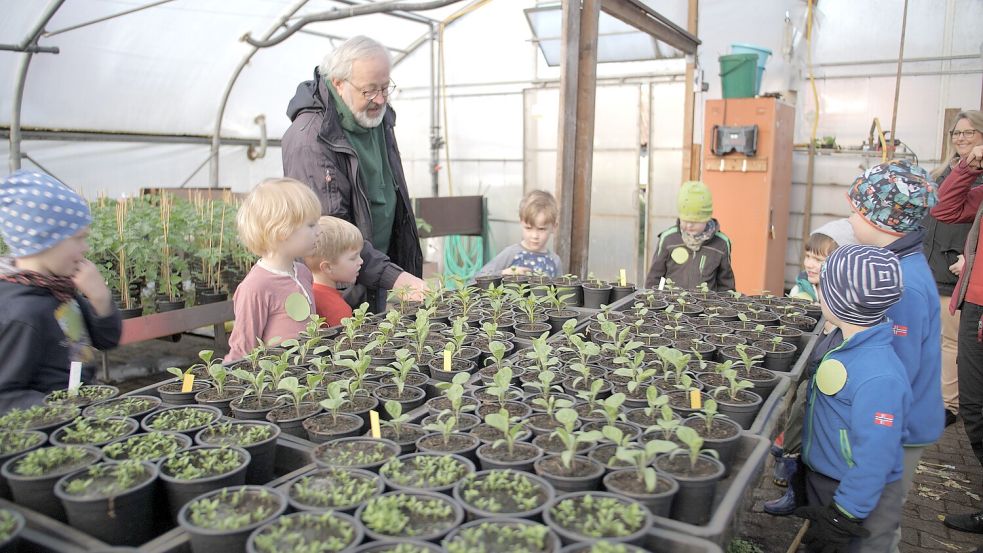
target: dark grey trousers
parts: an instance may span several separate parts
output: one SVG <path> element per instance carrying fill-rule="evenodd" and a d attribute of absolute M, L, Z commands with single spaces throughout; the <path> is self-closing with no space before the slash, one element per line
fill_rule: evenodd
<path fill-rule="evenodd" d="M 849 553 L 891 553 L 895 531 L 899 528 L 902 516 L 902 481 L 898 480 L 886 485 L 875 508 L 862 524 L 870 533 L 870 537 L 860 540 L 854 540 L 849 549 Z M 830 478 L 811 470 L 807 470 L 806 485 L 809 505 L 821 505 L 826 506 L 832 503 L 839 481 Z"/>
<path fill-rule="evenodd" d="M 959 388 L 959 413 L 964 422 L 965 430 L 972 448 L 979 461 L 983 465 L 983 344 L 978 340 L 980 320 L 983 315 L 983 307 L 969 302 L 964 302 L 961 308 L 958 342 L 957 365 Z"/>

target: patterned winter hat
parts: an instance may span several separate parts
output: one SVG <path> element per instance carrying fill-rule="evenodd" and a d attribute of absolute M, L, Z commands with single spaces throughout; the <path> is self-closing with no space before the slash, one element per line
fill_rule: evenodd
<path fill-rule="evenodd" d="M 39 172 L 20 170 L 0 180 L 0 231 L 10 251 L 9 255 L 16 258 L 30 256 L 44 251 L 71 237 L 92 222 L 90 211 L 85 199 L 50 175 Z"/>
<path fill-rule="evenodd" d="M 873 246 L 859 245 L 848 245 L 837 248 L 825 259 L 820 276 L 820 286 L 823 301 L 832 314 L 844 322 L 866 327 L 879 323 L 887 310 L 901 299 L 903 288 L 902 275 L 899 258 L 889 250 Z"/>
<path fill-rule="evenodd" d="M 679 191 L 677 201 L 678 216 L 680 220 L 692 222 L 708 222 L 712 217 L 713 204 L 711 193 L 707 186 L 702 181 L 688 181 L 683 183 Z"/>
<path fill-rule="evenodd" d="M 936 187 L 929 177 L 925 170 L 904 160 L 893 160 L 870 168 L 857 178 L 847 195 L 854 210 L 877 228 L 885 232 L 898 236 L 917 230 L 922 219 L 937 202 Z"/>

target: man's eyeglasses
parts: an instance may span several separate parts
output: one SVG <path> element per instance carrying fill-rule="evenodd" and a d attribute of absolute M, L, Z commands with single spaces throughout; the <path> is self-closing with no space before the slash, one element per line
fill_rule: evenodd
<path fill-rule="evenodd" d="M 358 90 L 367 101 L 372 101 L 381 94 L 385 98 L 389 98 L 395 90 L 397 86 L 391 82 L 388 86 L 384 88 L 371 89 L 367 90 Z M 346 79 L 347 82 L 357 89 L 357 86 L 349 80 Z"/>
<path fill-rule="evenodd" d="M 967 139 L 971 139 L 978 131 L 974 129 L 967 130 L 960 131 L 956 130 L 953 130 L 949 133 L 952 139 L 956 139 L 961 137 Z"/>

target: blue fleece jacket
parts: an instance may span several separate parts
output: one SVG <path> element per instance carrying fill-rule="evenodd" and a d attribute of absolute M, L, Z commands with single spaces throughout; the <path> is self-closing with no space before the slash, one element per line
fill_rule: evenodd
<path fill-rule="evenodd" d="M 944 430 L 944 416 L 941 389 L 941 341 L 939 297 L 935 279 L 924 255 L 922 246 L 924 231 L 920 230 L 906 235 L 886 247 L 900 256 L 904 289 L 901 300 L 887 311 L 887 316 L 893 321 L 894 349 L 906 370 L 912 392 L 911 414 L 906 421 L 904 440 L 905 446 L 919 446 L 930 445 L 940 438 Z"/>
<path fill-rule="evenodd" d="M 803 434 L 803 460 L 811 470 L 840 481 L 833 499 L 840 508 L 856 518 L 866 518 L 875 507 L 886 484 L 899 480 L 903 474 L 902 437 L 911 401 L 911 393 L 902 363 L 892 348 L 892 322 L 886 321 L 856 334 L 828 353 L 811 381 Z M 839 364 L 846 369 L 846 380 L 841 389 L 819 386 L 826 371 L 834 372 Z"/>

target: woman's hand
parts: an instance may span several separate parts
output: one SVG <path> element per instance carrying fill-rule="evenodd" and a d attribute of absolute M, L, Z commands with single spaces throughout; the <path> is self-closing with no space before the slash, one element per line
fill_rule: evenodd
<path fill-rule="evenodd" d="M 965 156 L 965 160 L 968 167 L 978 169 L 983 169 L 983 145 L 977 145 Z"/>
<path fill-rule="evenodd" d="M 962 270 L 965 262 L 964 254 L 959 254 L 956 262 L 955 262 L 947 268 L 956 276 L 960 276 Z"/>

